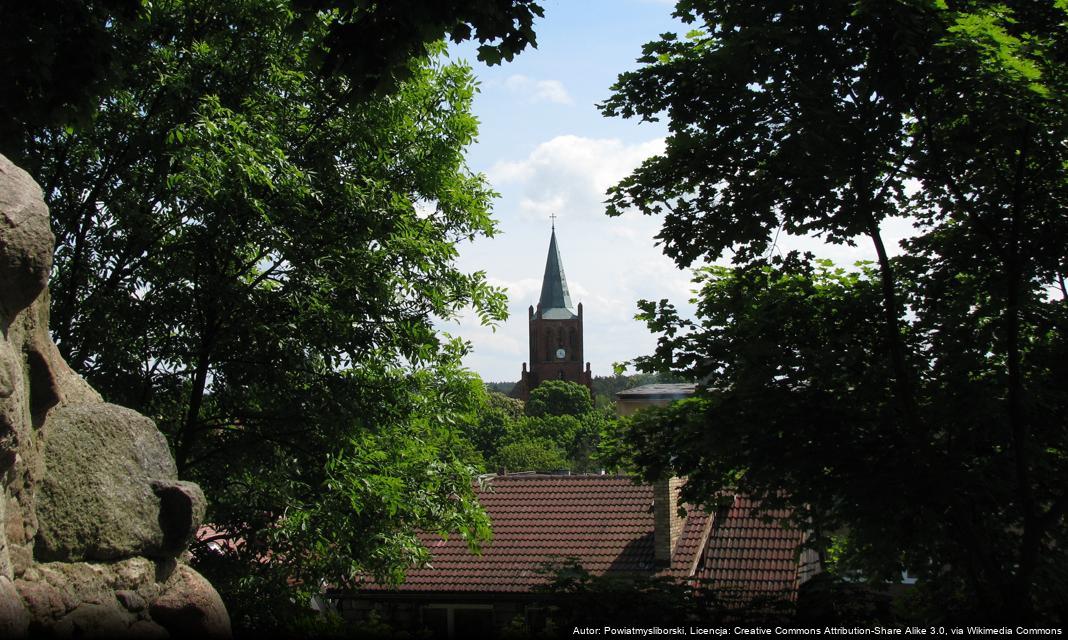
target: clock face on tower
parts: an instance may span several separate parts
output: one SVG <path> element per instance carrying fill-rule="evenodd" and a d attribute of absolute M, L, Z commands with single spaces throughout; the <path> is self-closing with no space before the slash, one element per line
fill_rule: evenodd
<path fill-rule="evenodd" d="M 566 354 L 566 353 L 565 349 L 561 347 L 556 350 L 556 357 L 559 359 L 564 359 Z"/>

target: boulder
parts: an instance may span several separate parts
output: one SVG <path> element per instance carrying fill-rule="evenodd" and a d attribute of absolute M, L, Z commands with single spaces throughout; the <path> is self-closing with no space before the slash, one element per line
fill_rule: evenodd
<path fill-rule="evenodd" d="M 15 583 L 17 594 L 25 604 L 31 619 L 29 630 L 34 636 L 94 638 L 118 638 L 167 637 L 167 630 L 147 615 L 147 602 L 158 597 L 163 589 L 155 580 L 158 565 L 142 558 L 133 558 L 112 563 L 39 563 Z"/>
<path fill-rule="evenodd" d="M 0 638 L 18 638 L 26 635 L 29 627 L 30 619 L 30 614 L 25 607 L 13 582 L 9 578 L 0 576 Z"/>
<path fill-rule="evenodd" d="M 204 516 L 205 498 L 197 484 L 179 481 L 166 441 L 150 419 L 129 409 L 109 404 L 65 363 L 49 332 L 47 279 L 51 269 L 53 238 L 41 190 L 27 174 L 0 155 L 0 334 L 0 634 L 0 638 L 32 636 L 165 638 L 195 634 L 212 637 L 230 637 L 229 617 L 217 593 L 205 579 L 186 565 L 185 548 Z"/>
<path fill-rule="evenodd" d="M 203 516 L 203 497 L 198 488 L 194 491 L 185 483 L 179 485 L 175 467 L 164 438 L 149 419 L 123 406 L 98 404 L 60 406 L 49 415 L 44 440 L 45 472 L 40 482 L 37 500 L 38 531 L 34 557 L 44 561 L 112 560 L 132 556 L 159 557 L 180 552 L 187 540 L 189 531 L 198 525 L 192 520 Z M 185 493 L 196 496 L 183 500 L 181 486 L 185 486 Z M 199 508 L 188 507 L 187 502 L 195 502 Z M 169 507 L 169 512 L 160 511 L 163 506 Z"/>
<path fill-rule="evenodd" d="M 0 154 L 0 280 L 4 285 L 0 290 L 0 311 L 8 317 L 30 305 L 45 288 L 51 268 L 54 237 L 51 233 L 48 212 L 39 185 L 26 173 Z"/>
<path fill-rule="evenodd" d="M 152 618 L 177 637 L 229 638 L 231 634 L 230 620 L 223 603 L 217 592 L 207 580 L 187 565 L 179 565 L 171 579 L 166 584 L 164 593 L 149 606 Z"/>

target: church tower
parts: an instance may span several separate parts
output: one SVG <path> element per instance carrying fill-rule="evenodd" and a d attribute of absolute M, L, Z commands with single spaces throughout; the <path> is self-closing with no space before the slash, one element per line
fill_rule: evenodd
<path fill-rule="evenodd" d="M 561 379 L 584 385 L 592 390 L 592 376 L 589 362 L 583 367 L 583 310 L 581 302 L 577 307 L 577 313 L 573 310 L 553 225 L 539 302 L 536 308 L 532 306 L 528 309 L 529 329 L 529 371 L 526 363 L 523 364 L 522 377 L 517 387 L 516 396 L 524 400 L 528 399 L 530 391 L 546 380 Z"/>

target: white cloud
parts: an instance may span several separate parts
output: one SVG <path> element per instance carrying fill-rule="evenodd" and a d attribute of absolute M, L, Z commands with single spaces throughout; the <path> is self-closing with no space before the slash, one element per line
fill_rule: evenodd
<path fill-rule="evenodd" d="M 457 332 L 471 341 L 476 351 L 466 362 L 490 380 L 517 380 L 521 363 L 527 359 L 527 306 L 538 302 L 549 234 L 549 215 L 555 212 L 557 237 L 573 302 L 584 304 L 585 359 L 591 362 L 595 375 L 609 375 L 612 363 L 651 353 L 656 346 L 656 336 L 634 318 L 637 299 L 670 300 L 685 318 L 694 315 L 692 271 L 679 269 L 662 251 L 655 238 L 663 221 L 660 216 L 645 216 L 631 209 L 615 219 L 604 216 L 605 191 L 627 175 L 645 159 L 663 150 L 663 138 L 627 143 L 619 139 L 561 135 L 538 144 L 526 156 L 504 158 L 488 171 L 491 183 L 503 193 L 496 212 L 504 230 L 500 237 L 475 243 L 462 259 L 467 268 L 487 271 L 492 284 L 508 288 L 510 317 L 495 334 L 463 321 Z M 808 250 L 846 266 L 857 260 L 876 258 L 867 237 L 856 238 L 856 246 L 826 244 L 817 238 L 783 235 L 777 240 L 780 251 Z M 899 252 L 898 241 L 914 233 L 909 219 L 894 218 L 883 222 L 884 243 L 892 254 Z M 729 264 L 728 255 L 718 262 Z"/>
<path fill-rule="evenodd" d="M 549 215 L 562 211 L 567 203 L 567 198 L 562 195 L 550 195 L 542 199 L 521 198 L 519 205 L 519 210 L 525 219 L 536 220 L 549 219 Z"/>
<path fill-rule="evenodd" d="M 556 104 L 569 105 L 573 104 L 573 100 L 562 83 L 557 80 L 536 80 L 520 74 L 515 74 L 508 77 L 505 81 L 505 87 L 512 92 L 520 95 L 532 102 L 548 102 Z"/>
<path fill-rule="evenodd" d="M 488 172 L 491 183 L 498 185 L 513 185 L 519 189 L 519 213 L 526 220 L 544 219 L 552 212 L 563 218 L 603 218 L 605 194 L 608 189 L 627 175 L 645 159 L 662 151 L 664 147 L 663 137 L 636 144 L 627 144 L 616 138 L 599 139 L 570 135 L 561 135 L 539 145 L 523 160 L 498 162 Z"/>
<path fill-rule="evenodd" d="M 522 182 L 528 179 L 532 176 L 532 168 L 528 163 L 520 162 L 501 161 L 495 164 L 490 171 L 492 174 L 492 181 L 498 183 L 507 183 Z"/>
<path fill-rule="evenodd" d="M 489 380 L 517 379 L 521 363 L 527 359 L 527 306 L 538 302 L 549 233 L 549 214 L 557 214 L 557 233 L 572 300 L 584 304 L 586 360 L 591 362 L 595 375 L 609 375 L 612 363 L 652 352 L 656 340 L 641 323 L 633 319 L 638 298 L 671 298 L 685 315 L 689 313 L 690 273 L 677 268 L 654 243 L 662 220 L 630 211 L 613 220 L 604 215 L 605 192 L 647 158 L 663 150 L 663 138 L 630 143 L 618 139 L 561 135 L 540 143 L 524 157 L 504 158 L 488 171 L 491 183 L 504 194 L 496 210 L 504 231 L 499 238 L 477 242 L 461 254 L 465 267 L 487 271 L 491 283 L 508 289 L 510 318 L 493 334 L 466 321 L 452 329 L 473 343 L 476 351 L 465 361 Z"/>
<path fill-rule="evenodd" d="M 608 233 L 613 236 L 620 238 L 624 240 L 633 242 L 639 238 L 638 233 L 633 229 L 628 227 L 618 226 L 613 226 L 608 229 Z"/>
<path fill-rule="evenodd" d="M 493 277 L 489 277 L 488 281 L 490 285 L 506 288 L 510 297 L 525 297 L 540 292 L 541 283 L 541 279 L 533 277 L 512 281 L 503 280 Z"/>

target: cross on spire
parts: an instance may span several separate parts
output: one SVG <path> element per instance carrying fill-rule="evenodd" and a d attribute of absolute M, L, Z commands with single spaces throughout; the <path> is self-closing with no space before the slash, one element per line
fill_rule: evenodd
<path fill-rule="evenodd" d="M 555 229 L 555 220 L 557 217 L 555 213 L 550 214 L 552 228 L 553 232 Z"/>

